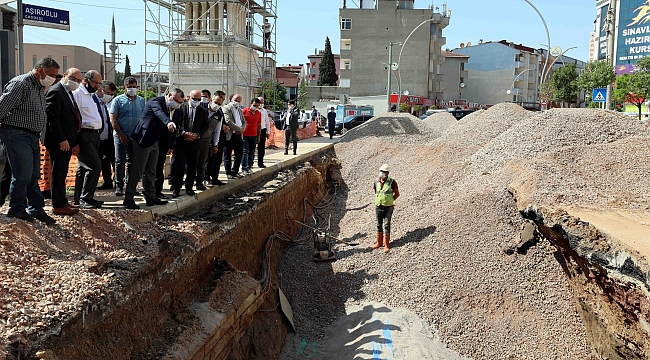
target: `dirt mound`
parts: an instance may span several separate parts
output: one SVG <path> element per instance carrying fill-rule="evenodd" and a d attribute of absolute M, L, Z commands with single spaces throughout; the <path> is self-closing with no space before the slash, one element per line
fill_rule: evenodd
<path fill-rule="evenodd" d="M 439 137 L 448 129 L 458 124 L 458 122 L 456 118 L 448 112 L 441 112 L 439 113 L 435 113 L 422 120 L 423 124 L 430 128 L 431 134 L 435 137 Z"/>
<path fill-rule="evenodd" d="M 373 136 L 382 138 L 389 137 L 394 138 L 393 141 L 399 141 L 403 143 L 412 143 L 427 142 L 433 138 L 428 127 L 422 123 L 420 119 L 408 113 L 394 113 L 391 112 L 377 115 L 363 124 L 356 127 L 347 132 L 341 141 L 346 142 L 354 141 L 358 139 L 366 139 Z"/>
<path fill-rule="evenodd" d="M 493 138 L 486 146 L 479 150 L 471 160 L 477 170 L 491 172 L 501 167 L 508 161 L 514 159 L 530 159 L 541 153 L 555 150 L 569 146 L 588 146 L 613 142 L 633 135 L 650 136 L 649 128 L 633 118 L 620 113 L 595 109 L 554 109 L 540 113 L 516 123 L 499 136 Z"/>

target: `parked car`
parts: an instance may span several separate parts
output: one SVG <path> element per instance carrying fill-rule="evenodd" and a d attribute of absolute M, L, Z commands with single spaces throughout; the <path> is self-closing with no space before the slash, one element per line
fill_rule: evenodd
<path fill-rule="evenodd" d="M 341 134 L 348 130 L 360 125 L 373 117 L 372 115 L 350 115 L 352 116 L 347 116 L 342 120 L 337 120 L 335 127 L 335 134 Z"/>

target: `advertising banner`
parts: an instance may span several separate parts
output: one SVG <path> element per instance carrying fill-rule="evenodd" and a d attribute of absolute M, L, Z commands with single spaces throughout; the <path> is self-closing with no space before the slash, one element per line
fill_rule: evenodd
<path fill-rule="evenodd" d="M 637 60 L 650 54 L 650 0 L 621 0 L 618 15 L 618 29 L 616 49 L 616 65 L 620 65 L 635 64 Z"/>

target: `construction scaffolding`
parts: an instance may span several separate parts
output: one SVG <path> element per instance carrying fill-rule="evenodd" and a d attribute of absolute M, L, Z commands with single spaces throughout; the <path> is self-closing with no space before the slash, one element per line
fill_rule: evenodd
<path fill-rule="evenodd" d="M 275 79 L 276 56 L 276 40 L 277 0 L 222 0 L 205 2 L 169 0 L 145 0 L 145 84 L 157 74 L 169 71 L 169 82 L 155 82 L 152 90 L 158 94 L 166 93 L 170 88 L 181 88 L 187 95 L 191 89 L 223 90 L 229 95 L 239 92 L 246 101 L 257 95 L 262 83 Z"/>

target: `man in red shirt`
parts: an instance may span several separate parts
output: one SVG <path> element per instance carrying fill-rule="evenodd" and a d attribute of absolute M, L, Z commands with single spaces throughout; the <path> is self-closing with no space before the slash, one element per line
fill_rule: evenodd
<path fill-rule="evenodd" d="M 242 110 L 247 125 L 243 134 L 243 148 L 242 171 L 245 175 L 252 174 L 252 167 L 254 159 L 255 149 L 259 140 L 261 129 L 261 113 L 259 110 L 261 103 L 258 98 L 253 98 L 251 101 L 250 106 Z"/>

